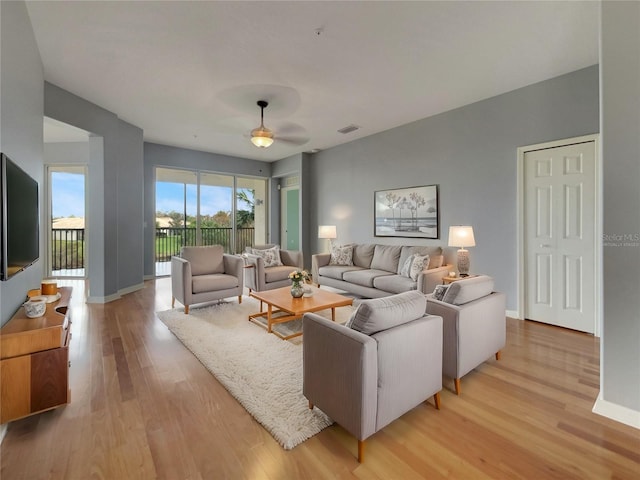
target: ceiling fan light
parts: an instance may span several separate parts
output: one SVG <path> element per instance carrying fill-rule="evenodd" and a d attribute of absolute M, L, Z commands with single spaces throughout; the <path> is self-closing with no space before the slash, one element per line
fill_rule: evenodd
<path fill-rule="evenodd" d="M 274 140 L 272 131 L 262 126 L 255 129 L 251 132 L 251 142 L 256 146 L 262 148 L 266 148 L 273 144 Z"/>

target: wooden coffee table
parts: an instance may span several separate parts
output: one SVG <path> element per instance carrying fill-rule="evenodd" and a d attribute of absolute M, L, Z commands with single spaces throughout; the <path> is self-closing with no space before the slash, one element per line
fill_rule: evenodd
<path fill-rule="evenodd" d="M 252 291 L 249 295 L 267 304 L 267 310 L 249 316 L 249 320 L 267 329 L 267 331 L 285 340 L 302 335 L 302 331 L 286 336 L 282 335 L 271 329 L 274 324 L 289 322 L 300 318 L 306 313 L 319 311 L 331 308 L 331 319 L 335 322 L 335 308 L 352 305 L 353 299 L 312 286 L 313 295 L 308 297 L 294 298 L 290 292 L 290 287 L 286 287 L 259 292 Z M 255 319 L 262 316 L 267 322 L 267 327 Z"/>

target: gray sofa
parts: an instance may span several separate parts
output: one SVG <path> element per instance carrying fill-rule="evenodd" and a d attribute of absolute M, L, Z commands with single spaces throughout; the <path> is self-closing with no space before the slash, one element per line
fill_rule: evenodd
<path fill-rule="evenodd" d="M 506 333 L 506 297 L 504 293 L 493 291 L 494 281 L 490 276 L 482 275 L 477 277 L 457 281 L 447 285 L 439 286 L 436 292 L 427 296 L 427 304 L 426 313 L 443 317 L 443 375 L 454 379 L 455 391 L 459 396 L 461 392 L 460 382 L 462 377 L 494 355 L 496 360 L 500 360 L 500 350 L 505 347 Z M 442 296 L 440 300 L 435 296 Z"/>
<path fill-rule="evenodd" d="M 431 293 L 453 267 L 449 265 L 440 266 L 443 262 L 442 248 L 438 247 L 412 246 L 398 246 L 375 244 L 353 244 L 352 265 L 330 265 L 331 256 L 329 253 L 312 255 L 312 274 L 314 283 L 334 287 L 367 298 L 377 298 L 413 290 L 425 293 Z M 415 281 L 410 278 L 401 274 L 402 267 L 411 254 L 428 254 L 430 258 L 429 269 L 421 272 Z"/>
<path fill-rule="evenodd" d="M 432 396 L 436 409 L 440 407 L 440 392 L 442 388 L 442 317 L 425 314 L 426 296 L 414 291 L 379 299 L 363 300 L 346 327 L 312 313 L 303 315 L 303 394 L 308 399 L 310 408 L 316 406 L 358 439 L 358 461 L 364 460 L 364 441 L 376 432 Z"/>

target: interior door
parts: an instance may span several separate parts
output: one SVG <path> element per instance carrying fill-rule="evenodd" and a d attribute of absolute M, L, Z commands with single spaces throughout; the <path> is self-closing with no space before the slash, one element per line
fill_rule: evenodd
<path fill-rule="evenodd" d="M 300 227 L 299 218 L 300 214 L 299 197 L 299 188 L 282 188 L 281 192 L 281 240 L 282 249 L 295 250 L 300 250 Z"/>
<path fill-rule="evenodd" d="M 526 152 L 524 156 L 525 188 L 525 255 L 526 283 L 525 318 L 594 334 L 596 317 L 595 304 L 595 211 L 595 141 L 576 144 L 541 150 Z"/>

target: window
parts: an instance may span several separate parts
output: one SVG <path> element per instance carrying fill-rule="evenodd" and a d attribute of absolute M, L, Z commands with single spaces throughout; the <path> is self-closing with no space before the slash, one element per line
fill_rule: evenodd
<path fill-rule="evenodd" d="M 157 167 L 156 172 L 156 223 L 155 246 L 156 275 L 168 275 L 170 271 L 170 260 L 172 255 L 178 254 L 182 246 L 209 245 L 222 245 L 227 253 L 241 253 L 247 245 L 267 243 L 266 179 L 243 177 L 213 173 L 163 168 Z"/>

